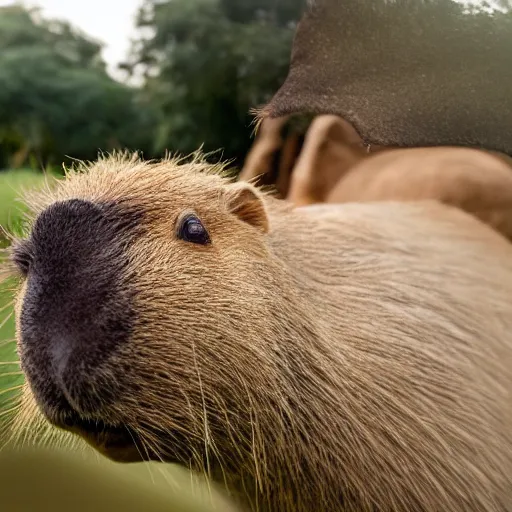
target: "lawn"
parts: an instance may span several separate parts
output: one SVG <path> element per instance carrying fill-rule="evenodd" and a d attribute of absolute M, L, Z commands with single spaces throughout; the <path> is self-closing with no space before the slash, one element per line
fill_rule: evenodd
<path fill-rule="evenodd" d="M 0 423 L 4 418 L 5 414 L 23 381 L 18 364 L 7 364 L 17 361 L 14 339 L 14 321 L 12 313 L 12 294 L 10 290 L 16 284 L 11 281 L 7 283 L 0 285 L 0 382 Z"/>

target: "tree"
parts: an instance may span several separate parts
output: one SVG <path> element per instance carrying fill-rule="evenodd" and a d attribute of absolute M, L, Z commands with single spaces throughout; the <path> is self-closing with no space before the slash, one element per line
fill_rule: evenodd
<path fill-rule="evenodd" d="M 83 159 L 94 159 L 99 150 L 109 151 L 117 147 L 139 149 L 150 148 L 153 124 L 148 107 L 141 108 L 136 91 L 110 78 L 106 72 L 106 66 L 100 55 L 101 44 L 92 40 L 64 22 L 43 20 L 37 11 L 15 6 L 0 10 L 0 161 L 0 165 L 22 166 L 31 158 L 35 158 L 40 165 L 59 164 L 68 156 Z"/>
<path fill-rule="evenodd" d="M 282 83 L 287 73 L 295 25 L 300 16 L 303 2 L 299 0 L 146 0 L 139 13 L 137 25 L 141 33 L 151 32 L 149 37 L 140 36 L 133 46 L 131 55 L 124 67 L 133 73 L 141 72 L 145 78 L 144 92 L 160 113 L 161 121 L 155 142 L 155 151 L 167 149 L 187 154 L 201 146 L 208 152 L 221 149 L 216 158 L 234 159 L 240 164 L 251 143 L 252 128 L 250 109 L 266 102 Z"/>

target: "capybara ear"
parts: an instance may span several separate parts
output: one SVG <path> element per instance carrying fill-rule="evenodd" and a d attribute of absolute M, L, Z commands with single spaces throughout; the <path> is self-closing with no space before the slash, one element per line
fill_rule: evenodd
<path fill-rule="evenodd" d="M 269 220 L 265 204 L 261 193 L 251 184 L 243 182 L 238 182 L 227 186 L 225 194 L 225 198 L 227 205 L 229 211 L 237 216 L 243 221 L 255 227 L 264 233 L 267 233 L 269 229 Z"/>

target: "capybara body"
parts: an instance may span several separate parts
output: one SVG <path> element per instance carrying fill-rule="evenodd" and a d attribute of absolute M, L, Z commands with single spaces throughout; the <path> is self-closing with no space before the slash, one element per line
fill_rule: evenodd
<path fill-rule="evenodd" d="M 510 160 L 492 153 L 471 148 L 453 147 L 423 148 L 392 149 L 373 154 L 362 160 L 348 170 L 326 197 L 326 202 L 334 202 L 359 200 L 366 201 L 393 200 L 437 200 L 463 208 L 478 209 L 480 204 L 483 211 L 496 204 L 506 203 L 509 209 L 512 205 L 512 166 Z"/>
<path fill-rule="evenodd" d="M 17 333 L 20 356 L 30 391 L 48 421 L 82 436 L 104 454 L 121 461 L 148 459 L 174 461 L 204 471 L 225 484 L 249 511 L 512 511 L 512 246 L 502 237 L 466 213 L 434 202 L 325 205 L 297 208 L 265 195 L 247 183 L 230 183 L 200 162 L 178 165 L 171 160 L 153 164 L 111 156 L 69 176 L 58 188 L 32 200 L 34 219 L 27 238 L 16 242 L 12 258 L 24 276 L 17 300 Z"/>
<path fill-rule="evenodd" d="M 381 201 L 407 201 L 436 200 L 449 205 L 454 206 L 474 215 L 500 232 L 508 238 L 512 240 L 512 166 L 506 158 L 486 152 L 474 149 L 457 147 L 437 147 L 433 148 L 418 148 L 396 149 L 380 152 L 363 159 L 351 168 L 341 177 L 334 188 L 325 197 L 326 203 Z M 322 176 L 318 176 L 317 180 L 322 181 Z"/>
<path fill-rule="evenodd" d="M 512 161 L 507 155 L 470 148 L 458 147 L 394 148 L 375 147 L 366 151 L 362 140 L 350 124 L 338 116 L 318 116 L 309 129 L 303 149 L 292 172 L 287 199 L 298 206 L 321 203 L 436 200 L 461 209 L 474 215 L 500 232 L 512 240 Z"/>

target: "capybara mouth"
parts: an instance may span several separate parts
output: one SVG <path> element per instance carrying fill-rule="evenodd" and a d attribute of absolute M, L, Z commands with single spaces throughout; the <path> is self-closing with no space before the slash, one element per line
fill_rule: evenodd
<path fill-rule="evenodd" d="M 138 462 L 146 460 L 157 460 L 156 455 L 143 447 L 139 437 L 135 430 L 128 426 L 123 424 L 111 424 L 101 420 L 95 420 L 81 418 L 78 414 L 71 410 L 54 417 L 47 416 L 47 418 L 52 424 L 61 429 L 78 435 L 94 448 L 105 456 L 117 462 Z"/>

